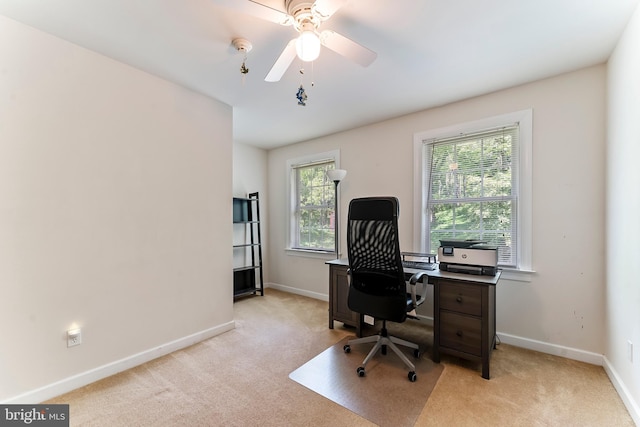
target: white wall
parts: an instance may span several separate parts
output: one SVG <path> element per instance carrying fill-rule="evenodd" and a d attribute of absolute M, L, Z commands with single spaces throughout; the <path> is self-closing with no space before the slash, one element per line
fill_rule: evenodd
<path fill-rule="evenodd" d="M 286 159 L 339 148 L 341 152 L 341 167 L 349 172 L 341 185 L 341 226 L 346 228 L 346 213 L 350 198 L 370 195 L 393 195 L 399 197 L 401 214 L 401 246 L 403 250 L 413 250 L 413 133 L 420 132 L 529 108 L 533 109 L 533 266 L 536 271 L 530 282 L 501 281 L 497 290 L 497 330 L 517 343 L 542 341 L 561 354 L 572 348 L 586 359 L 604 354 L 604 216 L 605 92 L 606 70 L 604 64 L 575 72 L 318 139 L 269 151 L 270 233 L 270 281 L 286 289 L 325 299 L 328 293 L 328 269 L 323 260 L 285 255 Z M 427 307 L 423 314 L 430 315 L 431 309 Z"/>
<path fill-rule="evenodd" d="M 607 191 L 606 229 L 607 235 L 607 285 L 606 300 L 607 314 L 605 355 L 610 365 L 610 370 L 619 377 L 623 386 L 619 386 L 620 393 L 626 400 L 627 406 L 635 409 L 631 411 L 636 423 L 640 425 L 640 350 L 640 222 L 640 169 L 638 165 L 640 152 L 640 7 L 634 14 L 608 64 L 608 130 L 606 187 Z M 633 361 L 629 360 L 627 340 L 633 343 Z"/>
<path fill-rule="evenodd" d="M 0 299 L 0 401 L 38 401 L 166 351 L 233 327 L 231 251 L 232 108 L 158 78 L 0 16 Z M 67 349 L 65 331 L 75 324 L 83 329 L 83 344 Z"/>
<path fill-rule="evenodd" d="M 248 193 L 259 192 L 261 199 L 265 197 L 261 204 L 265 206 L 268 201 L 267 193 L 267 154 L 266 150 L 235 142 L 233 145 L 233 197 L 247 197 Z"/>

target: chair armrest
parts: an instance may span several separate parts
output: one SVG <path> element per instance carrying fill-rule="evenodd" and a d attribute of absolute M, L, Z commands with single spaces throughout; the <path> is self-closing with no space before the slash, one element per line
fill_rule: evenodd
<path fill-rule="evenodd" d="M 412 275 L 409 281 L 411 292 L 412 301 L 414 310 L 426 300 L 426 294 L 427 284 L 421 279 L 428 273 L 421 271 Z M 416 290 L 418 282 L 420 282 L 420 300 L 417 299 L 417 294 Z"/>
<path fill-rule="evenodd" d="M 411 276 L 410 280 L 410 284 L 414 286 L 417 282 L 422 280 L 422 277 L 426 275 L 427 273 L 424 271 L 419 271 Z"/>

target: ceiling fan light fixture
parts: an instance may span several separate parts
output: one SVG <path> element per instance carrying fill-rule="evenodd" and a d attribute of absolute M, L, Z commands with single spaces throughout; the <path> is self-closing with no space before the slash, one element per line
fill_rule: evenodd
<path fill-rule="evenodd" d="M 320 51 L 321 44 L 320 40 L 318 36 L 314 31 L 310 30 L 306 30 L 301 32 L 296 42 L 296 52 L 298 57 L 303 61 L 308 62 L 313 61 L 318 58 Z"/>

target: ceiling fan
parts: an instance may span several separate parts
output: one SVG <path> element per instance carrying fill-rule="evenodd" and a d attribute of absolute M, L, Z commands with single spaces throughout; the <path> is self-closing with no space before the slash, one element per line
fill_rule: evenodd
<path fill-rule="evenodd" d="M 217 2 L 230 6 L 257 17 L 286 26 L 292 25 L 300 35 L 296 38 L 292 39 L 286 46 L 265 78 L 266 82 L 274 82 L 279 81 L 296 56 L 305 61 L 312 61 L 316 59 L 320 52 L 321 45 L 365 67 L 370 65 L 377 57 L 376 53 L 348 38 L 332 30 L 319 30 L 320 25 L 327 20 L 341 7 L 349 0 L 283 0 L 286 12 L 271 7 L 254 0 L 241 1 L 237 0 L 217 0 Z"/>

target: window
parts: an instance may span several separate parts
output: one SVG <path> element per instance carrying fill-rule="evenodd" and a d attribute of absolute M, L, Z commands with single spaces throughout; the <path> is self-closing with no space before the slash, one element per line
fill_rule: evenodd
<path fill-rule="evenodd" d="M 290 199 L 291 207 L 289 215 L 290 232 L 289 241 L 289 248 L 295 250 L 323 252 L 335 252 L 335 231 L 334 227 L 335 199 L 335 189 L 334 184 L 327 176 L 327 170 L 336 169 L 337 151 L 288 161 L 288 167 L 290 175 Z"/>
<path fill-rule="evenodd" d="M 440 240 L 455 239 L 471 239 L 482 240 L 498 246 L 499 264 L 504 266 L 515 267 L 517 256 L 517 204 L 518 200 L 517 173 L 517 164 L 518 134 L 518 124 L 475 134 L 468 134 L 450 138 L 425 142 L 425 169 L 429 171 L 425 185 L 427 204 L 426 221 L 430 240 L 428 244 L 431 249 L 438 247 Z"/>
<path fill-rule="evenodd" d="M 415 139 L 417 160 L 420 164 L 416 178 L 416 183 L 420 193 L 416 205 L 422 209 L 416 223 L 421 237 L 420 251 L 436 252 L 441 239 L 479 239 L 498 246 L 498 264 L 503 268 L 519 270 L 530 270 L 531 226 L 531 110 L 520 112 L 448 128 L 417 134 Z"/>

